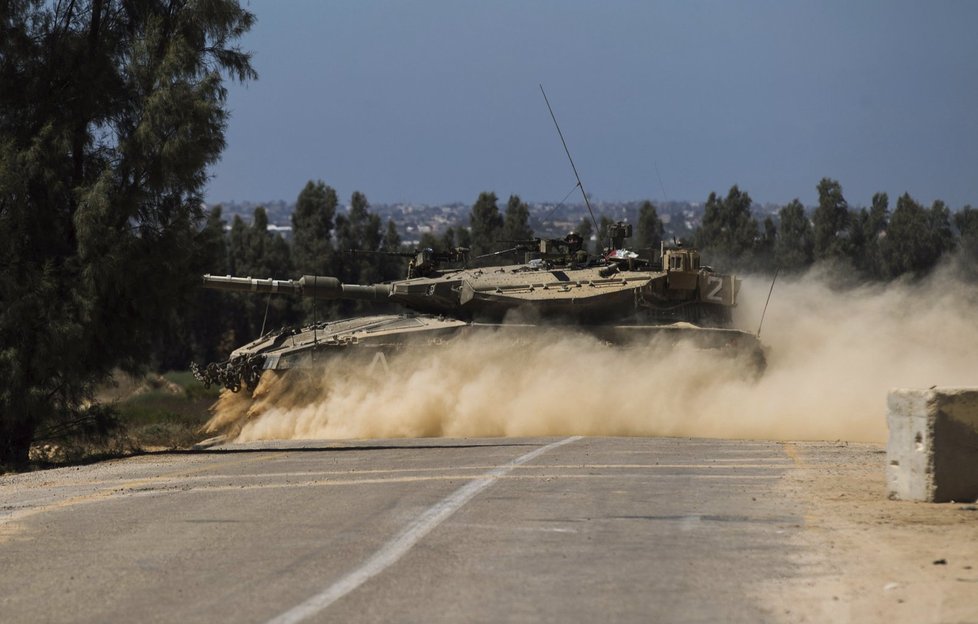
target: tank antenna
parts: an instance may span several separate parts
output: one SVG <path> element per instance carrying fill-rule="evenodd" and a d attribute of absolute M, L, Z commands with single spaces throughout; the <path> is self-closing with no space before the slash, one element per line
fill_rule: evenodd
<path fill-rule="evenodd" d="M 765 305 L 763 309 L 761 318 L 758 329 L 756 335 L 759 340 L 760 337 L 762 324 L 773 292 L 773 289 L 781 267 L 777 267 L 770 287 L 768 296 Z"/>
<path fill-rule="evenodd" d="M 665 203 L 668 201 L 666 193 L 658 167 L 655 161 L 653 163 L 662 194 L 663 198 L 663 208 L 665 207 Z"/>
<path fill-rule="evenodd" d="M 266 306 L 260 336 L 265 336 L 265 331 L 270 303 L 271 298 L 273 293 L 269 292 L 268 297 L 266 302 Z"/>
<path fill-rule="evenodd" d="M 595 217 L 579 175 L 565 140 L 548 99 L 541 83 L 540 88 L 556 128 L 577 180 L 577 185 L 580 189 L 591 218 L 595 229 L 596 234 L 599 230 L 598 224 Z"/>

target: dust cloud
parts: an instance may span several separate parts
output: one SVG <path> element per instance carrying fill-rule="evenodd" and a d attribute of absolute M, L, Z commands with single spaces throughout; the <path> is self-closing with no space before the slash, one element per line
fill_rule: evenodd
<path fill-rule="evenodd" d="M 885 442 L 885 397 L 891 387 L 978 385 L 978 327 L 974 312 L 978 299 L 974 288 L 939 274 L 922 283 L 894 283 L 839 290 L 827 276 L 811 273 L 799 278 L 778 280 L 763 326 L 762 341 L 767 349 L 768 369 L 760 376 L 751 375 L 746 359 L 654 340 L 640 348 L 614 349 L 588 336 L 545 330 L 531 341 L 515 343 L 500 336 L 485 336 L 431 348 L 408 350 L 391 357 L 389 373 L 365 359 L 333 358 L 314 373 L 266 374 L 254 395 L 224 393 L 209 424 L 210 430 L 228 432 L 239 441 L 266 439 L 342 439 L 357 438 L 597 435 L 602 436 L 672 436 Z M 735 321 L 741 329 L 756 331 L 770 281 L 746 277 Z"/>

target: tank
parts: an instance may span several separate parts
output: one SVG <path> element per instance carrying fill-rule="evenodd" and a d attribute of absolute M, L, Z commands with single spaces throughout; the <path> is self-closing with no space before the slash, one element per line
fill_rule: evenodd
<path fill-rule="evenodd" d="M 344 284 L 334 277 L 309 275 L 293 280 L 204 275 L 204 287 L 234 292 L 281 293 L 324 300 L 348 299 L 396 304 L 406 311 L 402 314 L 369 315 L 273 331 L 235 350 L 227 361 L 193 368 L 197 378 L 206 384 L 220 384 L 235 392 L 245 386 L 253 390 L 264 371 L 314 366 L 317 360 L 355 349 L 386 366 L 386 356 L 399 349 L 429 347 L 477 332 L 493 332 L 516 340 L 545 326 L 558 326 L 592 334 L 610 346 L 623 347 L 649 341 L 658 336 L 689 340 L 699 347 L 748 357 L 758 372 L 764 367 L 764 351 L 755 335 L 731 327 L 732 308 L 736 307 L 740 281 L 733 275 L 719 273 L 702 263 L 698 250 L 680 245 L 651 251 L 646 258 L 623 248 L 623 241 L 631 235 L 631 226 L 620 222 L 611 227 L 611 245 L 598 257 L 589 256 L 583 249 L 580 237 L 573 233 L 564 238 L 509 242 L 514 246 L 488 256 L 524 254 L 523 263 L 472 267 L 463 248 L 439 255 L 428 248 L 411 254 L 406 279 L 376 284 Z"/>

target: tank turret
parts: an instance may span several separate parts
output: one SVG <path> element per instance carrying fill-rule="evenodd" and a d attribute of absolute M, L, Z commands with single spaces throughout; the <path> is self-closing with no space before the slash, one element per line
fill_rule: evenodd
<path fill-rule="evenodd" d="M 262 293 L 282 293 L 327 300 L 343 299 L 393 303 L 416 312 L 440 315 L 464 320 L 499 321 L 511 310 L 522 310 L 554 322 L 604 323 L 630 320 L 636 322 L 685 321 L 715 327 L 726 327 L 730 321 L 730 309 L 735 305 L 739 282 L 734 276 L 720 274 L 700 265 L 699 253 L 692 249 L 667 250 L 663 254 L 661 268 L 631 252 L 616 251 L 599 260 L 581 262 L 563 246 L 558 252 L 550 240 L 536 242 L 539 252 L 524 264 L 431 271 L 428 275 L 378 284 L 344 284 L 334 277 L 306 275 L 296 280 L 204 275 L 204 287 L 228 291 Z"/>

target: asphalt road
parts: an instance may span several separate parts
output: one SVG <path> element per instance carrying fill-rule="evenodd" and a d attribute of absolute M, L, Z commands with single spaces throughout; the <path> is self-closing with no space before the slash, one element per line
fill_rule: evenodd
<path fill-rule="evenodd" d="M 782 443 L 650 438 L 552 438 L 548 439 L 410 440 L 332 443 L 300 442 L 227 447 L 200 452 L 150 455 L 80 467 L 0 477 L 0 618 L 3 622 L 212 621 L 261 622 L 331 621 L 336 622 L 594 622 L 598 621 L 743 622 L 774 621 L 776 614 L 760 593 L 774 581 L 800 576 L 797 533 L 804 528 L 804 504 L 775 487 L 795 465 Z"/>

